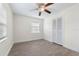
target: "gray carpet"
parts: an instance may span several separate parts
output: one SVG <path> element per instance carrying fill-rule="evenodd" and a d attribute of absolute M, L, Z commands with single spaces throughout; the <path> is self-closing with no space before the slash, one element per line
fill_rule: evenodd
<path fill-rule="evenodd" d="M 9 54 L 9 56 L 79 56 L 79 53 L 68 49 L 62 46 L 58 45 L 54 43 L 49 42 L 45 40 L 36 40 L 27 42 L 20 43 L 14 44 L 14 45 L 11 50 Z"/>

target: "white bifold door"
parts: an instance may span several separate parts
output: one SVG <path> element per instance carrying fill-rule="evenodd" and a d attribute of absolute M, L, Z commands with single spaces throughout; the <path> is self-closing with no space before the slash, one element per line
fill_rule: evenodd
<path fill-rule="evenodd" d="M 58 19 L 54 19 L 53 22 L 53 42 L 57 43 L 58 44 L 62 45 L 62 18 L 56 18 Z"/>

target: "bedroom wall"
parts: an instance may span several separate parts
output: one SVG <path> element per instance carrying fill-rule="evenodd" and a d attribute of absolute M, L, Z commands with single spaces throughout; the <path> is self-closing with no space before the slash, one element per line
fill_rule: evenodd
<path fill-rule="evenodd" d="M 18 42 L 22 42 L 29 41 L 33 40 L 44 39 L 43 36 L 43 19 L 36 18 L 27 16 L 19 15 L 16 14 L 14 17 L 14 38 L 15 40 L 13 41 Z M 32 23 L 36 22 L 34 23 L 40 23 L 40 33 L 32 33 Z"/>
<path fill-rule="evenodd" d="M 63 45 L 68 48 L 79 52 L 79 4 L 77 4 L 71 7 L 66 10 L 63 11 L 60 15 L 63 19 L 63 23 L 64 23 L 63 27 L 64 37 Z"/>

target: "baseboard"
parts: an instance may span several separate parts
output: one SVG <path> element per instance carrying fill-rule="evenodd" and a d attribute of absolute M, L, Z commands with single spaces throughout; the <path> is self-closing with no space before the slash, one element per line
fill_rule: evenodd
<path fill-rule="evenodd" d="M 13 41 L 9 48 L 7 53 L 6 55 L 7 57 L 10 52 L 14 44 Z"/>
<path fill-rule="evenodd" d="M 51 40 L 49 40 L 43 39 L 50 42 L 54 42 Z"/>
<path fill-rule="evenodd" d="M 24 41 L 14 42 L 14 44 L 20 43 L 29 42 L 38 40 L 42 40 L 40 39 L 34 39 L 36 40 L 32 40 Z M 43 40 L 44 40 L 44 39 L 43 38 Z"/>
<path fill-rule="evenodd" d="M 65 45 L 62 46 L 73 51 L 78 52 L 79 52 L 79 50 L 69 47 Z"/>
<path fill-rule="evenodd" d="M 60 46 L 64 46 L 63 45 L 53 42 L 55 44 Z"/>

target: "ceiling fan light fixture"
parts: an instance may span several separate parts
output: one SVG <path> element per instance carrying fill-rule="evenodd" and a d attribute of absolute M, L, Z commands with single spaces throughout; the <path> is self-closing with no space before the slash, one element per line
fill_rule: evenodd
<path fill-rule="evenodd" d="M 41 12 L 44 11 L 44 8 L 41 8 L 40 10 Z"/>
<path fill-rule="evenodd" d="M 40 11 L 45 11 L 47 8 L 48 7 L 42 6 L 41 5 Z"/>
<path fill-rule="evenodd" d="M 44 12 L 51 14 L 51 11 L 48 10 L 48 6 L 52 5 L 53 4 L 55 3 L 38 3 L 40 4 L 36 4 L 38 5 L 39 15 L 40 16 L 42 12 L 46 11 Z"/>

